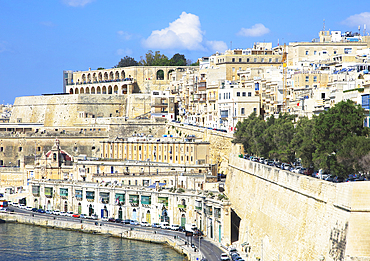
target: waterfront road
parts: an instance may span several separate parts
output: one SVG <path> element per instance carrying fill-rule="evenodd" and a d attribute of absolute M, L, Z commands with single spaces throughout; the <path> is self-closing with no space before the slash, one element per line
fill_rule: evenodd
<path fill-rule="evenodd" d="M 48 219 L 54 219 L 78 223 L 87 223 L 106 226 L 117 227 L 125 228 L 140 231 L 144 231 L 150 233 L 156 233 L 179 238 L 190 248 L 191 247 L 196 251 L 200 250 L 204 257 L 203 261 L 204 260 L 212 261 L 216 261 L 220 260 L 220 256 L 224 251 L 217 246 L 212 241 L 202 237 L 185 237 L 185 232 L 174 231 L 170 230 L 157 228 L 136 226 L 134 225 L 118 223 L 109 222 L 98 220 L 76 218 L 72 217 L 64 216 L 54 215 L 43 213 L 33 212 L 25 209 L 21 209 L 17 207 L 9 206 L 8 209 L 12 211 L 26 215 L 32 215 L 42 217 Z M 193 247 L 191 246 L 193 243 Z"/>

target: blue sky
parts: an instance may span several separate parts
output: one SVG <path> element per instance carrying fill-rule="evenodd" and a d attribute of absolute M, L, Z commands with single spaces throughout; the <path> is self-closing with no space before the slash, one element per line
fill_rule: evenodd
<path fill-rule="evenodd" d="M 360 0 L 349 2 L 328 0 L 324 1 L 313 0 L 309 1 L 252 1 L 242 0 L 226 1 L 216 0 L 158 1 L 92 0 L 20 0 L 14 1 L 0 0 L 0 103 L 14 103 L 14 97 L 62 92 L 62 70 L 82 70 L 95 69 L 99 67 L 110 68 L 116 65 L 122 57 L 127 55 L 133 57 L 138 61 L 148 50 L 159 51 L 171 58 L 173 54 L 180 53 L 194 61 L 203 56 L 208 56 L 218 51 L 222 52 L 229 48 L 249 48 L 256 42 L 272 42 L 275 47 L 279 39 L 280 44 L 295 41 L 310 41 L 318 36 L 318 32 L 323 28 L 323 18 L 327 30 L 356 31 L 359 25 L 367 24 L 370 33 L 370 10 L 366 10 L 369 5 L 368 1 Z"/>

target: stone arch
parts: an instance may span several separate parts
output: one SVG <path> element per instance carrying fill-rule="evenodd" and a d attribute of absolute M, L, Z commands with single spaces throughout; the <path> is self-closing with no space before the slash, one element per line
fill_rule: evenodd
<path fill-rule="evenodd" d="M 91 76 L 90 72 L 87 76 L 87 81 L 90 82 L 91 82 Z"/>
<path fill-rule="evenodd" d="M 107 81 L 108 79 L 108 72 L 105 72 L 104 75 L 104 80 Z"/>
<path fill-rule="evenodd" d="M 70 89 L 69 93 L 72 94 L 74 93 L 73 88 L 70 88 Z"/>
<path fill-rule="evenodd" d="M 77 87 L 75 90 L 75 94 L 79 94 L 79 91 Z"/>
<path fill-rule="evenodd" d="M 82 82 L 85 83 L 86 81 L 86 75 L 84 74 L 82 74 Z"/>
<path fill-rule="evenodd" d="M 118 87 L 119 86 L 115 85 L 113 90 L 114 92 L 114 94 L 118 94 Z"/>
<path fill-rule="evenodd" d="M 85 91 L 86 94 L 89 94 L 90 92 L 90 88 L 88 86 Z"/>
<path fill-rule="evenodd" d="M 100 94 L 101 94 L 101 87 L 99 85 L 97 88 L 97 92 L 95 93 Z"/>
<path fill-rule="evenodd" d="M 102 94 L 106 94 L 107 93 L 107 89 L 106 86 L 103 86 L 102 89 Z"/>
<path fill-rule="evenodd" d="M 93 77 L 91 78 L 93 78 L 93 82 L 97 82 L 97 77 L 96 73 L 93 73 Z"/>
<path fill-rule="evenodd" d="M 84 88 L 82 86 L 80 89 L 80 94 L 83 94 L 84 92 Z"/>
<path fill-rule="evenodd" d="M 121 86 L 121 94 L 127 94 L 127 84 L 126 86 L 125 84 Z"/>
<path fill-rule="evenodd" d="M 123 69 L 121 72 L 121 79 L 125 79 L 125 71 Z"/>
<path fill-rule="evenodd" d="M 98 81 L 101 82 L 102 80 L 102 74 L 103 73 L 99 72 L 98 77 Z"/>
<path fill-rule="evenodd" d="M 95 94 L 95 87 L 92 87 L 91 90 L 91 94 Z"/>
<path fill-rule="evenodd" d="M 167 74 L 167 79 L 170 79 L 170 74 L 175 71 L 174 69 L 170 69 Z"/>
<path fill-rule="evenodd" d="M 162 69 L 158 69 L 160 70 L 157 70 L 156 75 L 156 80 L 164 80 L 164 71 Z"/>
<path fill-rule="evenodd" d="M 114 78 L 114 74 L 112 70 L 109 75 L 109 80 L 113 80 Z"/>
<path fill-rule="evenodd" d="M 119 72 L 117 70 L 115 73 L 115 78 L 116 80 L 119 79 Z"/>
<path fill-rule="evenodd" d="M 108 87 L 108 94 L 112 94 L 112 86 L 110 84 Z"/>

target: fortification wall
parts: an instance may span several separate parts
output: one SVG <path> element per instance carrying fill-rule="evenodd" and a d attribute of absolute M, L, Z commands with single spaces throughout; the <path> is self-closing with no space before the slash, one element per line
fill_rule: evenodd
<path fill-rule="evenodd" d="M 240 158 L 235 155 L 230 158 L 230 171 L 226 180 L 226 193 L 232 204 L 232 208 L 241 219 L 239 230 L 239 240 L 235 242 L 238 247 L 249 245 L 250 249 L 249 257 L 263 257 L 264 261 L 277 260 L 370 260 L 370 228 L 368 224 L 370 217 L 370 182 L 333 183 L 282 170 Z"/>
<path fill-rule="evenodd" d="M 46 127 L 67 127 L 106 124 L 110 124 L 113 122 L 123 123 L 126 118 L 134 118 L 151 111 L 151 96 L 147 94 L 115 95 L 74 94 L 75 95 L 28 96 L 16 97 L 10 123 L 42 123 Z"/>

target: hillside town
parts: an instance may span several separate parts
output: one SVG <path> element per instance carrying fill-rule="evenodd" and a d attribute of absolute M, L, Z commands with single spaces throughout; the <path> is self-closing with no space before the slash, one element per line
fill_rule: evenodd
<path fill-rule="evenodd" d="M 33 96 L 18 96 L 13 105 L 0 105 L 0 195 L 13 204 L 58 215 L 67 213 L 102 220 L 112 219 L 143 224 L 174 225 L 184 228 L 189 224 L 197 228 L 196 232 L 225 249 L 238 249 L 246 260 L 260 260 L 266 236 L 259 229 L 251 236 L 254 227 L 244 220 L 252 217 L 246 212 L 247 205 L 237 193 L 246 193 L 246 198 L 255 197 L 245 189 L 255 187 L 236 174 L 248 170 L 264 182 L 270 178 L 277 184 L 284 183 L 284 189 L 292 190 L 306 188 L 295 183 L 299 179 L 307 178 L 308 182 L 326 182 L 296 173 L 295 180 L 290 172 L 283 181 L 269 176 L 283 171 L 243 159 L 244 149 L 241 144 L 233 142 L 236 125 L 254 113 L 264 119 L 286 113 L 297 119 L 305 117 L 309 119 L 326 111 L 342 101 L 351 100 L 365 110 L 364 127 L 370 127 L 370 36 L 356 32 L 319 31 L 318 37 L 306 42 L 293 42 L 276 46 L 268 42 L 256 42 L 251 48 L 227 50 L 199 58 L 196 66 L 139 66 L 115 67 L 110 69 L 64 70 L 60 92 Z M 340 260 L 331 251 L 334 245 L 317 243 L 313 249 L 305 245 L 301 253 L 281 253 L 281 260 Z M 320 197 L 314 204 L 332 203 L 333 186 L 321 183 L 315 189 L 299 194 L 311 198 Z M 349 242 L 341 251 L 349 257 L 367 256 L 363 252 L 351 249 Z M 272 257 L 263 260 L 277 260 L 278 250 L 269 250 Z M 350 209 L 348 202 L 335 204 L 342 209 Z M 318 192 L 321 187 L 326 189 L 324 193 Z M 320 254 L 328 259 L 317 259 Z M 324 251 L 320 245 L 329 245 Z M 324 242 L 325 235 L 317 241 Z"/>

